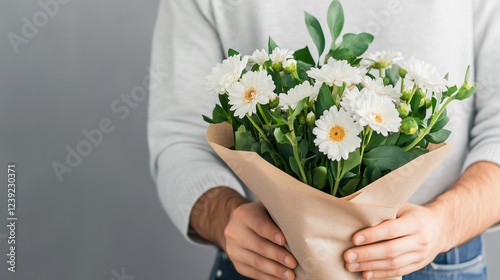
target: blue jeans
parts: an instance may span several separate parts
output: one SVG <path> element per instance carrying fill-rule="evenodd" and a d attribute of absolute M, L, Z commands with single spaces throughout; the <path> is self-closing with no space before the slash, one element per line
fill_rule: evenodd
<path fill-rule="evenodd" d="M 486 262 L 482 244 L 482 238 L 479 236 L 469 242 L 461 246 L 444 253 L 439 254 L 431 263 L 420 270 L 403 277 L 403 280 L 487 280 L 487 275 Z M 209 280 L 251 280 L 251 279 L 241 275 L 236 271 L 231 261 L 224 252 L 220 251 L 217 255 Z"/>

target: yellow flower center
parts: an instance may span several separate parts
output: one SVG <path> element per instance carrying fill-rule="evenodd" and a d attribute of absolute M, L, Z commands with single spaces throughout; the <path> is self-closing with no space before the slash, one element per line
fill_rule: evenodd
<path fill-rule="evenodd" d="M 329 140 L 330 140 L 337 143 L 342 142 L 345 137 L 345 130 L 342 126 L 336 125 L 330 128 L 329 136 Z"/>
<path fill-rule="evenodd" d="M 382 116 L 378 114 L 372 112 L 371 114 L 370 112 L 371 117 L 373 117 L 373 118 L 377 123 L 381 123 L 383 120 Z"/>
<path fill-rule="evenodd" d="M 253 101 L 255 99 L 256 91 L 253 87 L 251 87 L 247 89 L 244 94 L 244 101 L 245 103 L 249 103 Z"/>

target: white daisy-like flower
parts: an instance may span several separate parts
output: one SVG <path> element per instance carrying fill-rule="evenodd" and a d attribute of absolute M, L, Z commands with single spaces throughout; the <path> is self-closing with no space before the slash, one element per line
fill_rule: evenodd
<path fill-rule="evenodd" d="M 439 73 L 435 67 L 430 64 L 424 62 L 419 60 L 412 56 L 409 60 L 400 63 L 400 67 L 407 71 L 405 79 L 411 80 L 420 88 L 425 90 L 429 90 L 435 92 L 442 92 L 446 90 L 446 79 Z"/>
<path fill-rule="evenodd" d="M 274 64 L 282 63 L 288 59 L 294 58 L 293 57 L 293 51 L 289 51 L 286 49 L 282 49 L 278 47 L 276 48 L 275 48 L 269 56 L 273 63 Z"/>
<path fill-rule="evenodd" d="M 350 90 L 346 89 L 342 95 L 342 98 L 340 104 L 342 108 L 351 113 L 353 113 L 356 111 L 358 104 L 358 99 L 360 99 L 360 96 L 363 95 L 367 94 L 368 90 L 364 87 L 361 91 L 361 93 L 357 87 L 355 87 Z"/>
<path fill-rule="evenodd" d="M 225 94 L 228 89 L 237 81 L 238 81 L 243 71 L 247 67 L 248 57 L 244 56 L 242 60 L 239 54 L 230 57 L 226 59 L 221 63 L 212 68 L 212 72 L 205 79 L 205 88 L 207 92 L 211 95 L 221 94 Z"/>
<path fill-rule="evenodd" d="M 401 119 L 395 105 L 389 97 L 377 95 L 373 92 L 368 91 L 367 94 L 362 94 L 358 101 L 358 102 L 354 118 L 358 121 L 361 126 L 368 126 L 376 132 L 384 136 L 388 136 L 388 132 L 397 132 L 401 124 Z"/>
<path fill-rule="evenodd" d="M 364 88 L 374 91 L 377 95 L 390 97 L 395 103 L 399 103 L 400 102 L 400 98 L 402 94 L 391 85 L 385 86 L 382 78 L 379 77 L 375 79 L 373 79 L 367 76 L 365 76 L 361 82 Z"/>
<path fill-rule="evenodd" d="M 272 80 L 271 76 L 267 75 L 267 71 L 259 71 L 253 72 L 251 71 L 246 73 L 242 76 L 241 80 L 235 83 L 228 89 L 229 97 L 229 104 L 232 105 L 231 110 L 234 111 L 236 116 L 242 118 L 247 114 L 251 115 L 256 112 L 257 103 L 263 104 L 267 104 L 274 93 L 275 86 Z"/>
<path fill-rule="evenodd" d="M 386 68 L 390 65 L 398 62 L 404 59 L 401 53 L 402 52 L 393 52 L 383 51 L 381 52 L 377 52 L 369 54 L 365 57 L 363 59 L 360 64 L 365 67 L 372 67 L 376 69 L 381 69 Z"/>
<path fill-rule="evenodd" d="M 260 50 L 256 49 L 253 53 L 249 58 L 248 65 L 251 66 L 257 64 L 262 66 L 265 62 L 269 60 L 270 58 L 268 54 L 264 49 Z"/>
<path fill-rule="evenodd" d="M 322 82 L 330 86 L 337 85 L 335 86 L 341 87 L 345 82 L 348 87 L 354 84 L 361 83 L 361 72 L 359 68 L 353 67 L 345 60 L 339 61 L 334 61 L 331 57 L 327 63 L 320 68 L 311 68 L 307 73 L 309 76 L 317 81 Z"/>
<path fill-rule="evenodd" d="M 331 160 L 337 161 L 348 158 L 349 153 L 353 152 L 356 148 L 360 147 L 361 140 L 359 136 L 360 130 L 349 113 L 342 109 L 338 110 L 336 106 L 332 106 L 329 110 L 324 112 L 322 116 L 315 122 L 315 127 L 312 131 L 316 137 L 314 140 L 315 145 L 318 146 L 320 152 L 326 155 Z"/>
<path fill-rule="evenodd" d="M 319 92 L 319 88 L 311 85 L 308 81 L 301 84 L 296 86 L 288 91 L 287 94 L 283 93 L 279 95 L 279 104 L 282 109 L 288 110 L 288 107 L 295 109 L 298 103 L 304 98 L 309 97 L 309 101 L 315 100 Z"/>

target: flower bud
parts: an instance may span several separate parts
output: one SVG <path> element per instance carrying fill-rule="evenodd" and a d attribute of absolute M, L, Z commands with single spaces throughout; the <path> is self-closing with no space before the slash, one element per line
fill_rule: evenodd
<path fill-rule="evenodd" d="M 306 121 L 309 127 L 314 127 L 315 125 L 316 118 L 314 113 L 312 111 L 308 113 L 306 117 Z"/>
<path fill-rule="evenodd" d="M 403 119 L 400 129 L 401 132 L 408 135 L 411 135 L 417 132 L 418 126 L 417 122 L 412 118 L 407 118 Z"/>
<path fill-rule="evenodd" d="M 399 75 L 401 78 L 405 78 L 405 77 L 407 73 L 407 71 L 405 69 L 401 68 L 399 68 L 398 71 Z"/>
<path fill-rule="evenodd" d="M 297 69 L 297 62 L 293 59 L 289 59 L 285 61 L 284 61 L 282 65 L 283 68 L 285 73 L 290 74 L 294 73 Z"/>
<path fill-rule="evenodd" d="M 274 71 L 278 73 L 282 71 L 283 69 L 283 67 L 282 62 L 273 62 L 272 67 Z"/>
<path fill-rule="evenodd" d="M 401 103 L 397 105 L 397 108 L 399 115 L 400 118 L 406 118 L 404 117 L 408 116 L 409 112 L 408 106 L 405 103 Z"/>
<path fill-rule="evenodd" d="M 411 97 L 411 89 L 409 89 L 405 87 L 405 88 L 402 93 L 401 99 L 404 101 L 408 101 Z"/>
<path fill-rule="evenodd" d="M 306 123 L 306 119 L 304 115 L 302 114 L 300 114 L 298 120 L 299 120 L 299 124 L 304 125 Z"/>
<path fill-rule="evenodd" d="M 430 99 L 426 99 L 425 102 L 426 109 L 430 109 L 432 106 L 432 100 Z"/>
<path fill-rule="evenodd" d="M 279 99 L 278 95 L 275 94 L 273 95 L 269 98 L 269 104 L 271 109 L 272 109 L 276 108 L 279 104 Z"/>
<path fill-rule="evenodd" d="M 389 78 L 385 77 L 384 76 L 383 81 L 384 86 L 388 86 L 390 82 Z"/>

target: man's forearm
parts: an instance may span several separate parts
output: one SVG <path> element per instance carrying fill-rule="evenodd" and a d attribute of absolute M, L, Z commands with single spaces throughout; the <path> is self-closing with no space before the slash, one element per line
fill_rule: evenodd
<path fill-rule="evenodd" d="M 479 162 L 470 166 L 462 175 L 452 188 L 440 196 L 434 201 L 427 206 L 436 213 L 442 222 L 447 244 L 444 244 L 444 252 L 462 244 L 483 232 L 496 223 L 500 222 L 500 166 L 490 162 Z"/>
<path fill-rule="evenodd" d="M 232 211 L 242 204 L 248 202 L 246 199 L 237 192 L 230 188 L 226 187 L 217 187 L 208 191 L 198 199 L 191 212 L 190 219 L 190 225 L 200 237 L 212 243 L 221 249 L 225 250 L 225 245 L 224 230 L 229 220 Z"/>

